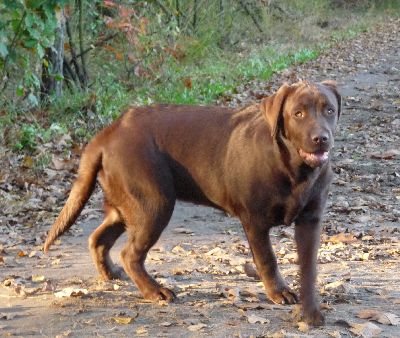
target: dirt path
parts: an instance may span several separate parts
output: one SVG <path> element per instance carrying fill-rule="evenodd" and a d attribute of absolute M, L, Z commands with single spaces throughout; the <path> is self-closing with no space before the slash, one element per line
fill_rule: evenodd
<path fill-rule="evenodd" d="M 39 252 L 42 235 L 49 225 L 21 230 L 20 236 L 10 237 L 12 232 L 1 228 L 0 265 L 0 334 L 6 336 L 65 337 L 128 337 L 133 336 L 166 337 L 337 337 L 354 336 L 350 328 L 364 328 L 364 336 L 400 337 L 400 293 L 400 243 L 399 239 L 400 211 L 400 21 L 389 20 L 374 31 L 345 42 L 317 60 L 285 71 L 266 83 L 250 83 L 239 96 L 229 97 L 230 103 L 251 101 L 255 95 L 254 88 L 268 92 L 284 81 L 293 82 L 300 78 L 320 80 L 328 78 L 336 79 L 341 86 L 345 104 L 336 140 L 334 164 L 336 176 L 327 210 L 319 259 L 319 285 L 327 323 L 324 328 L 308 329 L 295 323 L 296 307 L 274 305 L 265 299 L 261 284 L 243 272 L 243 263 L 252 261 L 248 246 L 239 222 L 212 209 L 183 204 L 177 204 L 173 219 L 157 245 L 150 253 L 147 262 L 148 269 L 164 284 L 173 288 L 179 298 L 173 305 L 144 303 L 131 281 L 99 282 L 87 250 L 87 235 L 98 225 L 101 214 L 98 210 L 100 195 L 96 194 L 86 214 L 91 216 L 62 238 L 61 245 L 54 246 L 49 257 Z M 274 230 L 274 244 L 283 274 L 292 287 L 297 288 L 297 269 L 292 227 Z M 67 287 L 82 288 L 89 292 L 85 296 L 57 298 L 54 293 Z M 372 310 L 393 325 L 379 323 L 357 317 L 361 310 Z M 117 261 L 123 238 L 112 253 Z M 354 324 L 369 324 L 362 327 Z"/>

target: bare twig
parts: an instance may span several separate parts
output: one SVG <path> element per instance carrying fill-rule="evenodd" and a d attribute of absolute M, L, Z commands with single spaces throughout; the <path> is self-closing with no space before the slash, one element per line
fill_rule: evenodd
<path fill-rule="evenodd" d="M 71 64 L 74 66 L 76 74 L 78 78 L 81 85 L 84 85 L 84 82 L 83 77 L 81 73 L 80 67 L 77 61 L 77 57 L 71 31 L 68 18 L 67 20 L 66 18 L 66 31 L 68 36 L 69 42 L 70 51 L 72 58 L 69 64 Z"/>
<path fill-rule="evenodd" d="M 163 2 L 165 1 L 161 0 L 163 1 L 159 0 L 154 0 L 155 3 L 159 6 L 166 16 L 170 19 L 173 15 L 169 10 L 164 4 Z"/>
<path fill-rule="evenodd" d="M 69 63 L 65 56 L 64 55 L 63 64 L 63 68 L 65 71 L 65 75 L 72 80 L 75 84 L 79 85 L 79 81 L 76 76 L 71 67 L 70 66 L 70 61 Z"/>
<path fill-rule="evenodd" d="M 181 27 L 181 16 L 180 5 L 179 0 L 176 0 L 175 7 L 176 11 L 176 15 L 177 25 L 180 30 Z"/>
<path fill-rule="evenodd" d="M 195 32 L 197 31 L 198 19 L 198 4 L 199 6 L 198 0 L 194 0 L 193 15 L 193 31 Z"/>
<path fill-rule="evenodd" d="M 20 21 L 18 24 L 17 28 L 9 49 L 10 52 L 8 53 L 4 61 L 2 74 L 1 77 L 1 81 L 3 81 L 3 79 L 6 73 L 7 64 L 8 62 L 10 53 L 15 47 L 17 40 L 21 32 L 21 28 L 26 16 L 26 11 L 24 11 Z M 8 81 L 6 81 L 3 86 L 0 92 L 2 94 L 6 88 L 8 83 Z"/>
<path fill-rule="evenodd" d="M 250 10 L 247 5 L 243 0 L 239 0 L 239 3 L 242 7 L 248 16 L 250 16 L 255 25 L 260 32 L 263 33 L 263 30 L 256 17 Z"/>
<path fill-rule="evenodd" d="M 83 75 L 83 84 L 85 88 L 87 87 L 88 77 L 88 75 L 86 65 L 86 60 L 84 52 L 83 54 L 84 49 L 83 42 L 83 4 L 82 0 L 77 0 L 79 11 L 79 19 L 78 17 L 79 23 L 78 30 L 79 36 L 80 56 L 81 60 Z"/>
<path fill-rule="evenodd" d="M 92 44 L 82 52 L 77 55 L 76 54 L 76 58 L 78 58 L 82 56 L 82 54 L 86 54 L 97 47 L 101 46 L 108 41 L 112 39 L 118 35 L 118 33 L 114 33 L 110 35 L 105 37 L 106 38 L 97 41 L 93 44 Z"/>

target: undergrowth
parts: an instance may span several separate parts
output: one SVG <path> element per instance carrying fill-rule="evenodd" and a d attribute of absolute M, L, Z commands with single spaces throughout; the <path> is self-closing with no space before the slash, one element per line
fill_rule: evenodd
<path fill-rule="evenodd" d="M 98 76 L 86 92 L 73 87 L 58 98 L 51 97 L 34 112 L 28 114 L 15 105 L 4 103 L 0 115 L 0 141 L 16 152 L 35 153 L 40 145 L 68 134 L 79 142 L 85 142 L 92 137 L 95 132 L 118 117 L 128 105 L 144 105 L 157 102 L 183 104 L 213 104 L 219 96 L 228 91 L 235 91 L 236 87 L 253 79 L 268 80 L 273 74 L 296 64 L 300 64 L 316 58 L 344 39 L 353 38 L 383 18 L 375 13 L 359 15 L 358 19 L 338 28 L 328 30 L 315 41 L 305 41 L 293 27 L 283 32 L 284 23 L 275 23 L 282 36 L 270 36 L 267 43 L 257 38 L 251 44 L 245 41 L 235 48 L 224 48 L 210 40 L 210 32 L 204 33 L 203 39 L 191 40 L 186 47 L 184 60 L 172 57 L 166 58 L 155 76 L 131 83 L 123 79 L 123 69 L 117 67 L 113 62 L 105 63 L 100 52 L 96 61 Z M 35 166 L 44 167 L 48 164 L 49 158 L 41 155 L 36 159 Z M 272 29 L 273 23 L 269 22 L 268 29 Z M 325 15 L 320 15 L 318 20 L 323 20 Z"/>

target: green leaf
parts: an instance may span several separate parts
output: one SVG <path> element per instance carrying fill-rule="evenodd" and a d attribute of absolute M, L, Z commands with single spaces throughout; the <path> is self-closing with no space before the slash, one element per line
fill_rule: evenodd
<path fill-rule="evenodd" d="M 41 44 L 37 44 L 36 48 L 37 52 L 38 55 L 41 60 L 43 58 L 45 54 L 45 50 L 43 48 Z"/>
<path fill-rule="evenodd" d="M 24 41 L 24 46 L 27 48 L 33 48 L 37 46 L 38 42 L 38 41 L 39 40 L 30 38 Z"/>
<path fill-rule="evenodd" d="M 7 8 L 15 9 L 17 8 L 21 8 L 19 7 L 24 6 L 24 4 L 22 0 L 14 1 L 16 0 L 4 0 L 4 3 Z"/>
<path fill-rule="evenodd" d="M 40 40 L 41 34 L 37 29 L 31 28 L 27 28 L 27 30 L 31 38 L 38 40 Z"/>
<path fill-rule="evenodd" d="M 29 7 L 33 9 L 36 9 L 42 6 L 43 6 L 44 3 L 48 1 L 44 0 L 30 0 L 29 3 Z"/>
<path fill-rule="evenodd" d="M 64 78 L 62 74 L 55 74 L 55 76 L 54 77 L 56 81 L 60 81 L 64 80 Z"/>
<path fill-rule="evenodd" d="M 6 44 L 5 44 L 1 42 L 0 43 L 0 55 L 4 60 L 8 54 L 8 50 Z"/>
<path fill-rule="evenodd" d="M 38 77 L 34 74 L 30 72 L 31 73 L 26 74 L 25 77 L 25 85 L 30 88 L 39 88 L 40 86 L 40 81 Z"/>
<path fill-rule="evenodd" d="M 39 103 L 37 97 L 32 93 L 31 92 L 28 96 L 28 101 L 32 107 L 33 105 L 34 107 L 39 105 Z"/>
<path fill-rule="evenodd" d="M 36 23 L 39 18 L 38 18 L 32 13 L 30 13 L 28 12 L 25 18 L 25 24 L 27 28 L 33 27 Z"/>
<path fill-rule="evenodd" d="M 22 85 L 18 85 L 16 91 L 17 96 L 22 97 L 24 94 L 24 87 Z"/>

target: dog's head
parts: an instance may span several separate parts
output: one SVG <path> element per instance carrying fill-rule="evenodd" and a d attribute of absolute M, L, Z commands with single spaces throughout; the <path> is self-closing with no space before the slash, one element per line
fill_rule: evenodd
<path fill-rule="evenodd" d="M 272 138 L 283 137 L 290 141 L 290 144 L 297 150 L 298 154 L 305 163 L 313 168 L 321 166 L 329 160 L 329 152 L 333 146 L 334 142 L 333 136 L 341 110 L 341 97 L 338 92 L 335 81 L 325 81 L 317 84 L 305 82 L 299 82 L 292 85 L 284 84 L 275 94 L 262 100 L 260 106 L 270 128 Z"/>

